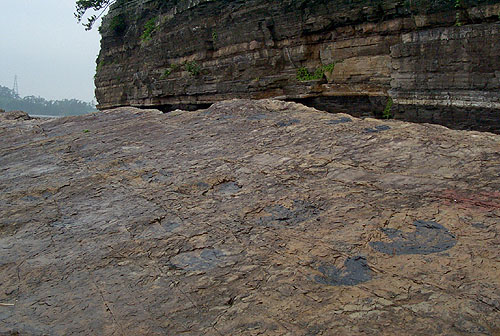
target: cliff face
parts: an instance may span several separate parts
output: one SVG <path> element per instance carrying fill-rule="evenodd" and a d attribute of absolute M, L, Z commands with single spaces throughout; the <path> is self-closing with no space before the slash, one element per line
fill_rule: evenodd
<path fill-rule="evenodd" d="M 379 0 L 307 1 L 292 0 L 284 1 L 253 0 L 245 1 L 209 0 L 120 0 L 111 10 L 102 25 L 102 48 L 98 61 L 96 80 L 96 94 L 101 110 L 124 105 L 160 107 L 163 111 L 179 107 L 204 106 L 227 98 L 277 98 L 297 101 L 333 112 L 346 112 L 357 115 L 391 113 L 397 118 L 445 123 L 463 120 L 461 127 L 480 127 L 498 120 L 500 104 L 500 44 L 499 1 L 418 0 L 414 1 Z"/>

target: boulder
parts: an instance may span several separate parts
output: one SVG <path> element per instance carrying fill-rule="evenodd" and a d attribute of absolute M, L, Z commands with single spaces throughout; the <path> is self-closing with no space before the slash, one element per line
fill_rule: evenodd
<path fill-rule="evenodd" d="M 13 111 L 5 112 L 4 110 L 0 110 L 1 114 L 0 113 L 0 118 L 7 120 L 28 120 L 32 119 L 26 112 L 17 110 L 18 111 Z"/>

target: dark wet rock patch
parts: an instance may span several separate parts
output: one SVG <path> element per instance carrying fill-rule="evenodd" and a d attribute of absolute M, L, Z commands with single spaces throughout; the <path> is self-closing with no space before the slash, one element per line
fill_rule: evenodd
<path fill-rule="evenodd" d="M 224 195 L 233 195 L 237 193 L 241 190 L 241 186 L 237 184 L 237 183 L 233 181 L 228 181 L 230 182 L 225 182 L 220 184 L 215 187 L 216 191 L 217 194 Z"/>
<path fill-rule="evenodd" d="M 428 254 L 442 252 L 452 248 L 457 242 L 455 237 L 445 226 L 433 221 L 428 221 L 418 220 L 414 222 L 416 230 L 412 232 L 404 232 L 400 230 L 389 228 L 383 228 L 381 229 L 392 242 L 370 242 L 370 246 L 377 251 L 383 253 L 393 255 L 416 254 Z"/>
<path fill-rule="evenodd" d="M 258 225 L 270 226 L 297 225 L 303 222 L 316 217 L 320 212 L 319 207 L 309 202 L 300 200 L 294 200 L 291 206 L 287 206 L 278 204 L 264 208 L 263 213 L 258 219 Z"/>
<path fill-rule="evenodd" d="M 378 133 L 382 131 L 390 130 L 391 128 L 390 126 L 386 125 L 377 125 L 377 126 L 370 128 L 366 128 L 364 129 L 364 133 Z"/>
<path fill-rule="evenodd" d="M 280 121 L 275 125 L 278 127 L 285 127 L 295 125 L 300 123 L 300 120 L 298 119 L 292 119 L 288 120 L 284 120 Z"/>
<path fill-rule="evenodd" d="M 314 276 L 315 281 L 321 284 L 336 286 L 344 285 L 345 286 L 353 286 L 368 281 L 372 279 L 372 272 L 364 256 L 353 256 L 346 259 L 342 268 L 327 264 L 322 265 L 317 269 L 323 274 Z"/>
<path fill-rule="evenodd" d="M 39 197 L 37 197 L 32 195 L 28 195 L 28 196 L 23 197 L 22 200 L 28 202 L 34 202 L 39 200 Z"/>
<path fill-rule="evenodd" d="M 264 114 L 253 114 L 255 115 L 251 115 L 247 117 L 248 120 L 253 121 L 263 120 L 268 118 L 268 115 Z"/>
<path fill-rule="evenodd" d="M 472 223 L 471 225 L 476 228 L 479 229 L 488 229 L 488 226 L 487 226 L 482 223 Z"/>
<path fill-rule="evenodd" d="M 190 271 L 199 271 L 208 270 L 213 268 L 223 263 L 228 260 L 228 256 L 222 251 L 218 249 L 212 248 L 207 248 L 205 249 L 181 253 L 171 258 L 170 263 L 179 269 Z"/>
<path fill-rule="evenodd" d="M 352 122 L 352 119 L 347 117 L 340 117 L 342 118 L 329 120 L 326 123 L 326 124 L 331 125 L 335 125 L 339 124 L 348 123 Z"/>

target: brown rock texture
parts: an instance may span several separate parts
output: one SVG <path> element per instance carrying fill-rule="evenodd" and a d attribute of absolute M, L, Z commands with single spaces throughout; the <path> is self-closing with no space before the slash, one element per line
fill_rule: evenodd
<path fill-rule="evenodd" d="M 28 120 L 32 119 L 26 112 L 22 111 L 11 111 L 7 112 L 1 109 L 0 110 L 0 121 L 3 120 Z"/>
<path fill-rule="evenodd" d="M 450 130 L 441 126 L 355 118 L 341 114 L 333 115 L 290 102 L 236 100 L 218 103 L 203 111 L 162 113 L 158 111 L 121 108 L 91 115 L 50 120 L 2 120 L 0 131 L 0 334 L 41 335 L 475 335 L 498 335 L 500 331 L 500 135 Z"/>
<path fill-rule="evenodd" d="M 234 98 L 274 98 L 296 101 L 328 111 L 348 113 L 355 116 L 382 114 L 391 96 L 394 104 L 391 112 L 397 119 L 439 123 L 458 128 L 500 132 L 500 86 L 499 1 L 483 0 L 422 0 L 330 1 L 324 0 L 250 1 L 204 0 L 119 0 L 105 19 L 101 28 L 102 39 L 96 77 L 96 96 L 101 110 L 121 106 L 157 107 L 165 111 L 177 108 L 207 107 L 217 101 Z"/>

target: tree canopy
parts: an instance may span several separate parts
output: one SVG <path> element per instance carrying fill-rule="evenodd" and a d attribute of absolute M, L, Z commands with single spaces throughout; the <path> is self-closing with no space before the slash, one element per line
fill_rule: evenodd
<path fill-rule="evenodd" d="M 86 13 L 89 9 L 95 13 L 88 17 L 87 22 L 83 24 L 86 30 L 92 30 L 93 25 L 100 16 L 105 12 L 108 7 L 117 0 L 77 0 L 76 5 L 75 16 L 80 23 L 83 20 Z"/>
<path fill-rule="evenodd" d="M 0 86 L 0 108 L 7 111 L 14 110 L 21 110 L 30 114 L 41 115 L 62 116 L 75 115 L 79 115 L 96 111 L 95 105 L 92 103 L 85 102 L 75 99 L 51 100 L 47 100 L 41 97 L 29 96 L 21 97 L 12 90 L 6 87 Z"/>

